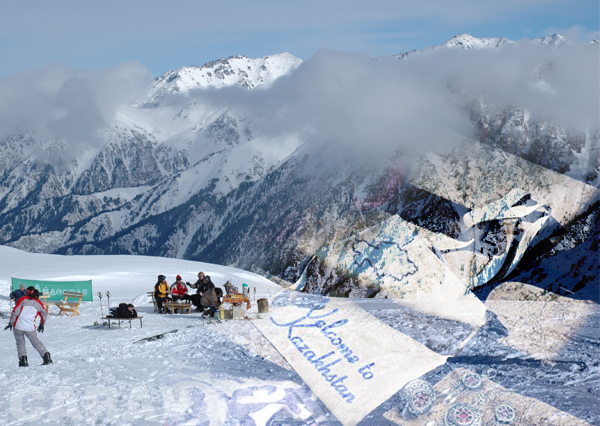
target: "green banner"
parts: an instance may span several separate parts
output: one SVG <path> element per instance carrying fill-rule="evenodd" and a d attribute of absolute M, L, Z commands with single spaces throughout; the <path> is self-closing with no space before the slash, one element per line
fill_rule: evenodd
<path fill-rule="evenodd" d="M 93 301 L 92 280 L 82 281 L 49 281 L 12 278 L 12 290 L 19 289 L 20 284 L 24 284 L 26 288 L 32 286 L 38 290 L 40 294 L 45 293 L 51 294 L 48 300 L 63 300 L 63 291 L 72 292 L 83 293 L 82 301 Z"/>

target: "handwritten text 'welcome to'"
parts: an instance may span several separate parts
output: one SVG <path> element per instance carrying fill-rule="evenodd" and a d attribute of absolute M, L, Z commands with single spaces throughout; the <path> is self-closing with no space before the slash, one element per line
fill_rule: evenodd
<path fill-rule="evenodd" d="M 345 343 L 336 330 L 348 323 L 349 319 L 343 318 L 329 324 L 324 319 L 336 313 L 340 309 L 336 309 L 324 314 L 316 315 L 311 308 L 306 315 L 287 323 L 279 323 L 271 318 L 272 323 L 279 327 L 288 327 L 288 339 L 311 365 L 347 403 L 353 403 L 356 397 L 344 382 L 349 376 L 334 372 L 336 364 L 338 368 L 344 360 L 351 366 L 355 366 L 360 360 L 359 356 Z M 319 356 L 307 341 L 300 336 L 302 329 L 315 328 L 327 339 L 333 350 Z M 375 376 L 371 370 L 375 363 L 369 363 L 354 370 L 365 380 L 370 380 Z"/>

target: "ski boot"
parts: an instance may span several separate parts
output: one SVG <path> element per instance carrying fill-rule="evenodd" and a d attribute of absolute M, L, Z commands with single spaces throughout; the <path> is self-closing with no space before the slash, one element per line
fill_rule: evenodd
<path fill-rule="evenodd" d="M 45 365 L 52 364 L 53 362 L 52 360 L 49 352 L 46 352 L 43 356 L 43 364 L 41 365 Z"/>
<path fill-rule="evenodd" d="M 27 360 L 27 356 L 21 356 L 19 359 L 19 367 L 28 367 L 29 365 Z"/>

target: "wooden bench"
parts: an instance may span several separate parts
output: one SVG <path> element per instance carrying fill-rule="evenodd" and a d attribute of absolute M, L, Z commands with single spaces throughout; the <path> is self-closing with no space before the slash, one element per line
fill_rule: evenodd
<path fill-rule="evenodd" d="M 129 321 L 130 329 L 131 327 L 131 321 L 139 319 L 140 321 L 140 327 L 143 328 L 142 320 L 143 316 L 139 316 L 137 317 L 128 318 L 108 317 L 104 317 L 100 318 L 103 320 L 107 320 L 109 328 L 111 328 L 111 321 L 118 321 L 118 324 L 120 327 L 121 321 Z"/>
<path fill-rule="evenodd" d="M 172 309 L 174 314 L 177 309 L 179 309 L 181 314 L 183 314 L 186 309 L 190 315 L 191 314 L 192 304 L 188 303 L 167 302 L 163 304 L 164 313 L 167 314 L 168 312 L 168 308 Z"/>
<path fill-rule="evenodd" d="M 39 297 L 39 298 L 42 302 L 46 310 L 47 312 L 49 308 L 49 303 L 47 300 L 50 296 L 50 294 L 46 292 L 43 292 Z"/>
<path fill-rule="evenodd" d="M 69 292 L 63 292 L 64 299 L 53 303 L 60 308 L 58 315 L 64 312 L 72 312 L 72 316 L 80 315 L 78 311 L 81 301 L 83 297 L 83 293 Z"/>
<path fill-rule="evenodd" d="M 147 292 L 148 297 L 150 297 L 154 306 L 154 312 L 158 312 L 158 306 L 155 297 L 155 293 L 153 292 Z"/>
<path fill-rule="evenodd" d="M 48 301 L 47 300 L 50 296 L 50 294 L 46 292 L 43 292 L 39 297 L 39 298 L 42 302 L 46 311 L 48 311 L 49 305 Z M 13 306 L 13 304 L 17 305 L 16 304 L 17 301 L 13 300 L 15 299 L 10 299 L 10 312 L 12 312 Z"/>

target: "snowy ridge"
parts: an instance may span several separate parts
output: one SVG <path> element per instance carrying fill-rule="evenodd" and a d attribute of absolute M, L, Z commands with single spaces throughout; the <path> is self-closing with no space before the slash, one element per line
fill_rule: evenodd
<path fill-rule="evenodd" d="M 513 42 L 505 38 L 477 38 L 465 33 L 455 36 L 438 47 L 470 49 L 492 48 L 499 47 L 503 45 L 513 43 Z"/>
<path fill-rule="evenodd" d="M 274 55 L 253 59 L 243 56 L 234 56 L 209 62 L 201 66 L 180 67 L 176 70 L 167 72 L 156 79 L 155 83 L 149 93 L 149 105 L 154 105 L 163 98 L 174 93 L 184 93 L 194 89 L 220 88 L 230 86 L 237 86 L 249 89 L 253 89 L 261 85 L 267 86 L 280 77 L 293 70 L 301 64 L 302 60 L 287 53 Z"/>
<path fill-rule="evenodd" d="M 498 48 L 506 45 L 515 44 L 516 42 L 503 37 L 501 38 L 478 38 L 466 33 L 462 33 L 455 36 L 440 45 L 431 46 L 421 50 L 413 50 L 406 52 L 391 56 L 400 59 L 406 59 L 417 54 L 428 53 L 440 49 L 463 49 L 467 50 L 474 49 L 489 49 Z M 560 47 L 570 43 L 564 36 L 557 34 L 540 38 L 535 38 L 527 41 L 527 42 L 548 47 Z"/>
<path fill-rule="evenodd" d="M 541 38 L 536 38 L 532 39 L 532 42 L 541 44 L 543 46 L 553 47 L 557 47 L 564 46 L 570 42 L 563 36 L 555 33 L 555 34 Z"/>

